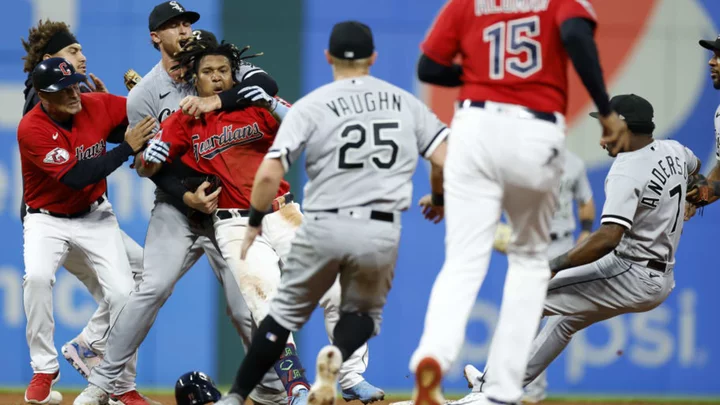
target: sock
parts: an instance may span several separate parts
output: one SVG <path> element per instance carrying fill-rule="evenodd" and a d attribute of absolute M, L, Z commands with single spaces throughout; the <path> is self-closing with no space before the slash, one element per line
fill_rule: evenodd
<path fill-rule="evenodd" d="M 339 348 L 342 354 L 343 361 L 345 361 L 359 348 L 368 341 L 374 332 L 375 326 L 373 319 L 368 314 L 352 313 L 341 313 L 340 318 L 333 332 L 334 341 L 334 345 Z"/>
<path fill-rule="evenodd" d="M 274 365 L 275 370 L 284 386 L 289 397 L 295 394 L 295 390 L 304 387 L 305 389 L 309 389 L 310 385 L 306 378 L 304 368 L 303 368 L 295 347 L 293 344 L 287 343 L 281 357 Z"/>
<path fill-rule="evenodd" d="M 249 395 L 256 385 L 260 383 L 265 374 L 281 356 L 285 347 L 290 331 L 284 328 L 275 321 L 269 314 L 260 324 L 252 339 L 252 343 L 239 369 L 230 392 L 240 395 L 243 399 L 247 399 Z"/>

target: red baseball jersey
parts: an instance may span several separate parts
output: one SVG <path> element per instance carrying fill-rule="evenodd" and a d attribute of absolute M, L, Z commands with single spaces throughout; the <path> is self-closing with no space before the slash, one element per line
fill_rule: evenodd
<path fill-rule="evenodd" d="M 106 139 L 112 129 L 122 124 L 127 125 L 126 98 L 104 93 L 82 93 L 81 98 L 82 110 L 73 116 L 71 131 L 65 128 L 50 118 L 39 103 L 23 117 L 18 126 L 18 138 L 24 187 L 24 200 L 29 207 L 64 214 L 72 214 L 86 209 L 107 191 L 106 179 L 79 190 L 75 190 L 61 183 L 60 179 L 80 160 L 98 157 L 106 153 Z"/>
<path fill-rule="evenodd" d="M 162 123 L 159 139 L 170 144 L 170 159 L 180 157 L 182 162 L 198 172 L 219 176 L 223 190 L 219 194 L 218 208 L 231 208 L 248 209 L 250 205 L 250 198 L 256 172 L 273 142 L 280 125 L 271 114 L 264 109 L 256 107 L 250 107 L 241 110 L 204 114 L 204 119 L 197 119 L 177 111 Z M 290 186 L 284 179 L 279 187 L 278 196 L 288 193 Z"/>
<path fill-rule="evenodd" d="M 463 84 L 459 96 L 460 100 L 493 101 L 521 105 L 537 111 L 565 113 L 567 104 L 567 79 L 568 57 L 560 37 L 560 25 L 570 18 L 584 18 L 596 23 L 596 14 L 589 0 L 532 0 L 511 2 L 500 0 L 449 0 L 439 14 L 421 47 L 424 54 L 437 63 L 450 66 L 457 55 L 462 56 Z"/>

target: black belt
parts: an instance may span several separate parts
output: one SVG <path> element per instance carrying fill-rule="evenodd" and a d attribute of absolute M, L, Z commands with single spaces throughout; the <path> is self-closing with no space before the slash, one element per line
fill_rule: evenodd
<path fill-rule="evenodd" d="M 85 209 L 76 213 L 68 214 L 51 212 L 45 209 L 27 208 L 27 213 L 35 214 L 40 213 L 48 215 L 59 218 L 63 218 L 70 219 L 77 218 L 85 215 L 92 211 L 93 208 L 103 203 L 105 200 L 104 196 L 98 197 L 98 199 Z"/>
<path fill-rule="evenodd" d="M 569 231 L 562 234 L 554 233 L 549 234 L 552 241 L 555 241 L 562 238 L 566 238 L 572 235 L 572 232 Z"/>
<path fill-rule="evenodd" d="M 554 113 L 542 112 L 533 110 L 522 106 L 517 106 L 524 109 L 530 113 L 536 118 L 542 120 L 548 121 L 552 123 L 556 123 L 557 119 Z M 468 107 L 468 106 L 480 108 L 484 108 L 487 101 L 470 101 L 469 105 L 460 102 L 460 107 Z"/>
<path fill-rule="evenodd" d="M 250 210 L 248 209 L 218 209 L 215 213 L 216 217 L 221 220 L 229 219 L 233 217 L 248 217 Z M 273 211 L 277 211 L 285 205 L 294 202 L 294 195 L 291 193 L 287 193 L 282 196 L 275 199 L 274 201 L 285 200 L 278 204 L 273 204 Z"/>
<path fill-rule="evenodd" d="M 379 211 L 372 210 L 370 213 L 370 219 L 382 221 L 387 222 L 394 222 L 395 217 L 394 213 Z M 329 210 L 312 211 L 315 212 L 320 212 L 333 213 L 338 214 L 340 209 L 327 209 Z"/>
<path fill-rule="evenodd" d="M 625 256 L 621 255 L 615 249 L 614 254 L 617 256 L 630 261 L 635 262 L 647 268 L 658 271 L 664 273 L 666 272 L 668 267 L 668 263 L 652 259 L 648 260 L 638 260 L 629 258 Z"/>

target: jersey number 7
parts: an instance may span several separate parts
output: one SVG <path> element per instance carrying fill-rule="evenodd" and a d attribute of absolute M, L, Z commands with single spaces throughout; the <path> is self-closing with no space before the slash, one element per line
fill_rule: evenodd
<path fill-rule="evenodd" d="M 540 35 L 540 21 L 538 15 L 504 22 L 502 21 L 489 26 L 483 30 L 483 41 L 489 43 L 489 77 L 494 80 L 502 80 L 506 73 L 522 78 L 527 78 L 534 74 L 542 69 L 542 56 L 541 43 L 533 39 Z M 526 57 L 525 61 L 520 60 L 523 53 Z"/>

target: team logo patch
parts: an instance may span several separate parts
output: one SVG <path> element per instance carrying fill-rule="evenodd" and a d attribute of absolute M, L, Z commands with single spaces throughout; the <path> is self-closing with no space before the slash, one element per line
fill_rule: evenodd
<path fill-rule="evenodd" d="M 185 11 L 181 5 L 176 1 L 170 1 L 169 3 L 171 7 L 179 12 L 185 12 Z"/>
<path fill-rule="evenodd" d="M 58 164 L 58 165 L 66 163 L 69 159 L 69 152 L 66 150 L 58 147 L 49 152 L 46 155 L 43 161 L 44 163 L 53 164 Z"/>

